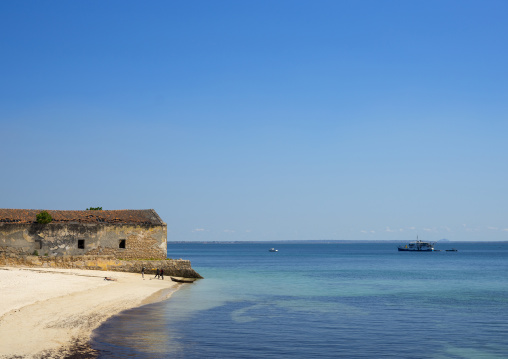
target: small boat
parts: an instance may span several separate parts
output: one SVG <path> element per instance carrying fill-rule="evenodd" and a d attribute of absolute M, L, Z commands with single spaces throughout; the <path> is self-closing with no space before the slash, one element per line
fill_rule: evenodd
<path fill-rule="evenodd" d="M 192 283 L 197 279 L 193 278 L 175 277 L 170 277 L 171 280 L 175 282 L 184 283 Z"/>
<path fill-rule="evenodd" d="M 407 251 L 426 252 L 430 252 L 435 251 L 434 246 L 435 242 L 426 242 L 418 240 L 417 236 L 417 240 L 408 244 L 404 246 L 400 246 L 398 247 L 398 251 Z"/>
<path fill-rule="evenodd" d="M 278 252 L 278 250 L 274 248 L 270 248 L 269 251 L 270 252 Z"/>

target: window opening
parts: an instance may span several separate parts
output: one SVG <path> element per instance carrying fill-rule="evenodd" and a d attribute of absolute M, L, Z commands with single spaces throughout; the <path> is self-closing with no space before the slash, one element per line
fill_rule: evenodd
<path fill-rule="evenodd" d="M 119 242 L 119 248 L 121 248 L 125 249 L 126 247 L 126 241 L 125 239 L 121 239 Z"/>
<path fill-rule="evenodd" d="M 78 249 L 84 249 L 85 247 L 85 240 L 78 240 Z"/>

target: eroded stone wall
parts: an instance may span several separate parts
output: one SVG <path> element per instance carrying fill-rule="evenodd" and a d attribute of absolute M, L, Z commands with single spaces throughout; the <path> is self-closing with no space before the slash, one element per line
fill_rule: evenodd
<path fill-rule="evenodd" d="M 175 260 L 171 259 L 161 260 L 120 260 L 112 256 L 104 255 L 66 256 L 45 257 L 47 256 L 25 256 L 21 255 L 15 256 L 7 256 L 5 253 L 0 255 L 0 265 L 7 266 L 21 266 L 28 267 L 78 269 L 102 270 L 137 273 L 141 273 L 142 268 L 146 267 L 145 274 L 150 275 L 154 275 L 157 268 L 164 269 L 165 275 L 192 278 L 202 278 L 199 274 L 192 269 L 190 261 L 181 259 Z"/>
<path fill-rule="evenodd" d="M 127 224 L 51 223 L 43 225 L 36 223 L 0 223 L 0 253 L 26 255 L 35 253 L 50 257 L 68 255 L 78 256 L 83 255 L 109 255 L 124 259 L 165 259 L 167 255 L 167 227 L 163 225 L 153 225 L 145 224 L 137 225 Z M 121 248 L 122 241 L 126 248 Z"/>

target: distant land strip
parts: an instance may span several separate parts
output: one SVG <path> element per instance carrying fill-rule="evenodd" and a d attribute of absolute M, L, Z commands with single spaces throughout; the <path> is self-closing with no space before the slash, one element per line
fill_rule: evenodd
<path fill-rule="evenodd" d="M 196 243 L 205 244 L 261 244 L 265 243 L 276 244 L 329 244 L 340 243 L 342 244 L 357 243 L 406 243 L 411 242 L 411 240 L 278 240 L 276 241 L 167 241 L 168 244 Z M 446 239 L 441 239 L 434 242 L 441 243 L 461 242 L 474 243 L 508 243 L 508 241 L 454 241 Z"/>

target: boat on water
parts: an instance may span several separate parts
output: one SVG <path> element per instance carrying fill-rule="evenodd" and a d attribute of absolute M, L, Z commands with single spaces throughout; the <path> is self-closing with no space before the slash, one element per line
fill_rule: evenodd
<path fill-rule="evenodd" d="M 417 240 L 409 243 L 407 245 L 398 247 L 398 251 L 407 251 L 426 252 L 430 252 L 435 251 L 434 246 L 435 242 L 427 242 L 419 240 L 417 236 Z"/>
<path fill-rule="evenodd" d="M 448 252 L 457 252 L 458 250 L 454 248 L 450 249 L 445 250 Z"/>
<path fill-rule="evenodd" d="M 278 252 L 278 250 L 274 248 L 270 248 L 269 251 L 270 252 Z"/>

